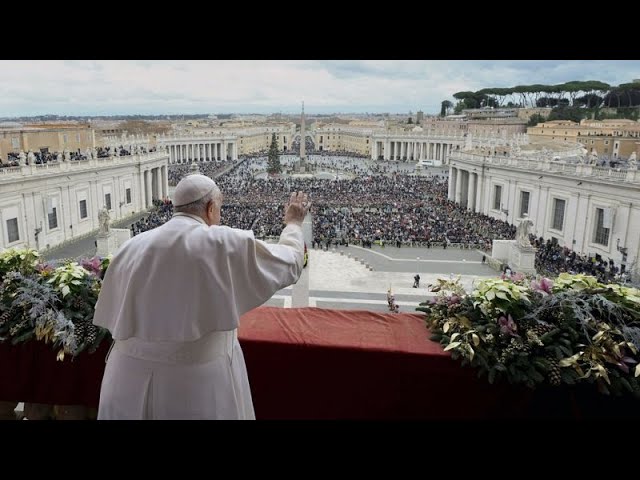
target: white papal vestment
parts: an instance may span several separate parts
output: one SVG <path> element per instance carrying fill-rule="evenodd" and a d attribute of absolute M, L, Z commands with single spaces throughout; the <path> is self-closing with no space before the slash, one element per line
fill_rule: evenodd
<path fill-rule="evenodd" d="M 296 282 L 302 270 L 304 246 L 302 230 L 297 224 L 284 227 L 278 244 L 271 245 L 254 238 L 253 232 L 221 226 L 208 227 L 200 218 L 185 214 L 177 214 L 163 226 L 139 235 L 126 242 L 114 256 L 105 276 L 95 312 L 94 323 L 110 330 L 115 342 L 108 358 L 101 389 L 98 419 L 255 419 L 245 363 L 237 335 L 239 317 L 267 300 L 277 291 Z"/>

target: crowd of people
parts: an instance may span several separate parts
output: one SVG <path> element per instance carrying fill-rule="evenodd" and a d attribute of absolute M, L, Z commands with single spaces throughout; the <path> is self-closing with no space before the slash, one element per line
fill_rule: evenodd
<path fill-rule="evenodd" d="M 433 246 L 490 249 L 493 239 L 509 239 L 514 237 L 515 227 L 499 220 L 463 209 L 448 200 L 446 179 L 442 177 L 423 177 L 399 174 L 381 174 L 371 170 L 363 172 L 367 175 L 350 180 L 334 180 L 311 178 L 283 178 L 255 179 L 254 173 L 264 159 L 260 157 L 243 162 L 232 171 L 215 179 L 225 196 L 223 207 L 223 224 L 244 229 L 252 229 L 258 238 L 275 237 L 281 233 L 284 201 L 292 191 L 306 191 L 314 201 L 313 229 L 314 235 L 313 244 L 327 247 L 333 244 L 355 244 L 371 247 L 374 242 L 399 246 Z M 189 172 L 189 164 L 172 165 L 169 175 L 170 183 L 176 183 Z M 224 165 L 213 162 L 200 163 L 200 169 L 203 174 L 214 177 Z M 137 227 L 136 231 L 142 231 L 147 227 L 154 228 L 163 217 L 161 212 Z"/>
<path fill-rule="evenodd" d="M 92 158 L 106 158 L 112 156 L 126 156 L 134 154 L 144 154 L 156 151 L 156 147 L 147 148 L 143 146 L 121 146 L 117 147 L 97 147 L 94 149 L 83 150 L 79 149 L 72 151 L 66 150 L 62 152 L 50 152 L 46 149 L 37 151 L 19 152 L 8 152 L 6 161 L 0 158 L 0 168 L 20 166 L 22 154 L 23 160 L 24 165 L 36 165 L 59 162 L 68 161 L 72 162 L 77 161 L 88 160 Z"/>
<path fill-rule="evenodd" d="M 146 231 L 153 229 L 162 225 L 172 218 L 173 212 L 173 204 L 168 198 L 163 200 L 153 200 L 154 207 L 148 215 L 130 226 L 132 236 L 135 236 Z"/>
<path fill-rule="evenodd" d="M 532 243 L 537 249 L 535 263 L 536 270 L 540 273 L 550 276 L 556 276 L 564 272 L 573 273 L 582 273 L 595 276 L 601 282 L 606 283 L 623 281 L 626 277 L 624 266 L 617 267 L 612 259 L 606 260 L 598 254 L 592 257 L 581 255 L 574 251 L 562 246 L 550 239 L 546 241 L 541 237 L 533 239 Z"/>
<path fill-rule="evenodd" d="M 354 244 L 370 248 L 375 244 L 381 245 L 479 249 L 489 253 L 494 239 L 514 239 L 516 227 L 498 219 L 465 209 L 447 199 L 447 179 L 443 176 L 423 177 L 387 169 L 383 162 L 369 162 L 334 156 L 328 164 L 343 170 L 353 169 L 360 173 L 354 180 L 295 177 L 259 179 L 253 175 L 263 167 L 266 157 L 256 156 L 239 163 L 230 171 L 215 179 L 224 195 L 222 224 L 238 228 L 253 230 L 257 238 L 277 237 L 282 229 L 283 205 L 292 191 L 303 191 L 308 193 L 313 202 L 313 247 L 327 249 L 334 245 Z M 537 249 L 536 268 L 541 273 L 556 275 L 564 271 L 593 274 L 603 281 L 617 281 L 625 274 L 613 261 L 580 255 L 565 247 L 531 236 L 532 242 Z M 133 227 L 134 234 L 160 225 L 171 217 L 172 207 L 168 201 L 160 203 L 154 213 Z M 201 171 L 206 175 L 215 176 L 223 166 L 211 161 L 200 165 Z M 188 165 L 179 165 L 170 176 L 176 182 L 188 173 Z"/>
<path fill-rule="evenodd" d="M 224 161 L 197 162 L 200 173 L 213 179 L 226 168 L 236 164 L 238 161 L 227 160 Z M 168 182 L 170 186 L 176 186 L 181 179 L 190 173 L 191 167 L 191 163 L 182 163 L 178 164 L 170 164 L 168 167 Z"/>

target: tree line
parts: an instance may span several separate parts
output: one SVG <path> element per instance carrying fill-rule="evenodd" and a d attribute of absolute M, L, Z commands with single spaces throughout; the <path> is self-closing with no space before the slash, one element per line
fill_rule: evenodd
<path fill-rule="evenodd" d="M 602 82 L 593 80 L 586 81 L 572 81 L 561 84 L 553 85 L 534 84 L 530 85 L 521 85 L 509 88 L 485 88 L 475 92 L 465 91 L 458 92 L 452 95 L 458 101 L 454 108 L 452 101 L 446 100 L 442 102 L 441 115 L 444 116 L 450 113 L 453 107 L 454 113 L 459 113 L 464 109 L 470 109 L 486 107 L 498 108 L 503 107 L 566 107 L 596 109 L 603 107 L 614 108 L 640 107 L 640 82 L 626 83 L 615 86 Z"/>

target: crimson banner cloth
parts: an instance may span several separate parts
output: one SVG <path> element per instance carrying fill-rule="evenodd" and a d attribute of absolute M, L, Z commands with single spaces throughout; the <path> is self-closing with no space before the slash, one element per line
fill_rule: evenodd
<path fill-rule="evenodd" d="M 437 343 L 430 341 L 422 314 L 385 314 L 358 310 L 343 311 L 314 308 L 285 309 L 272 307 L 260 307 L 241 317 L 239 335 L 247 366 L 257 419 L 428 419 L 578 417 L 639 417 L 638 401 L 628 396 L 621 399 L 598 394 L 593 386 L 542 389 L 535 392 L 506 385 L 490 385 L 485 378 L 476 379 L 477 370 L 459 365 Z M 95 354 L 84 352 L 76 358 L 66 357 L 63 362 L 56 361 L 56 351 L 42 342 L 31 341 L 16 346 L 0 342 L 0 401 L 18 401 L 65 405 L 83 405 L 97 409 L 101 383 L 110 342 L 105 340 Z"/>
<path fill-rule="evenodd" d="M 99 401 L 100 387 L 105 366 L 105 360 L 111 341 L 103 341 L 95 353 L 83 352 L 74 358 L 66 354 L 64 361 L 56 361 L 57 351 L 49 344 L 39 341 L 28 341 L 17 345 L 12 345 L 8 342 L 0 342 L 0 401 L 14 401 L 63 405 L 81 405 L 97 408 Z"/>
<path fill-rule="evenodd" d="M 484 418 L 501 415 L 505 407 L 499 399 L 501 395 L 513 396 L 513 402 L 527 398 L 488 384 L 486 379 L 476 380 L 476 371 L 460 367 L 438 343 L 430 341 L 422 314 L 386 314 L 357 310 L 341 311 L 316 308 L 284 309 L 273 307 L 262 307 L 242 317 L 239 334 L 247 365 L 257 419 L 405 419 Z"/>

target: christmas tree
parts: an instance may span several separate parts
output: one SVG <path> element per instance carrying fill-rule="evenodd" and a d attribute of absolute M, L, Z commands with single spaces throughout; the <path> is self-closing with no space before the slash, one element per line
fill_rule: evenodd
<path fill-rule="evenodd" d="M 280 163 L 278 151 L 278 147 L 275 132 L 272 136 L 272 140 L 268 155 L 268 165 L 267 170 L 269 174 L 276 174 L 281 173 L 282 168 Z"/>

